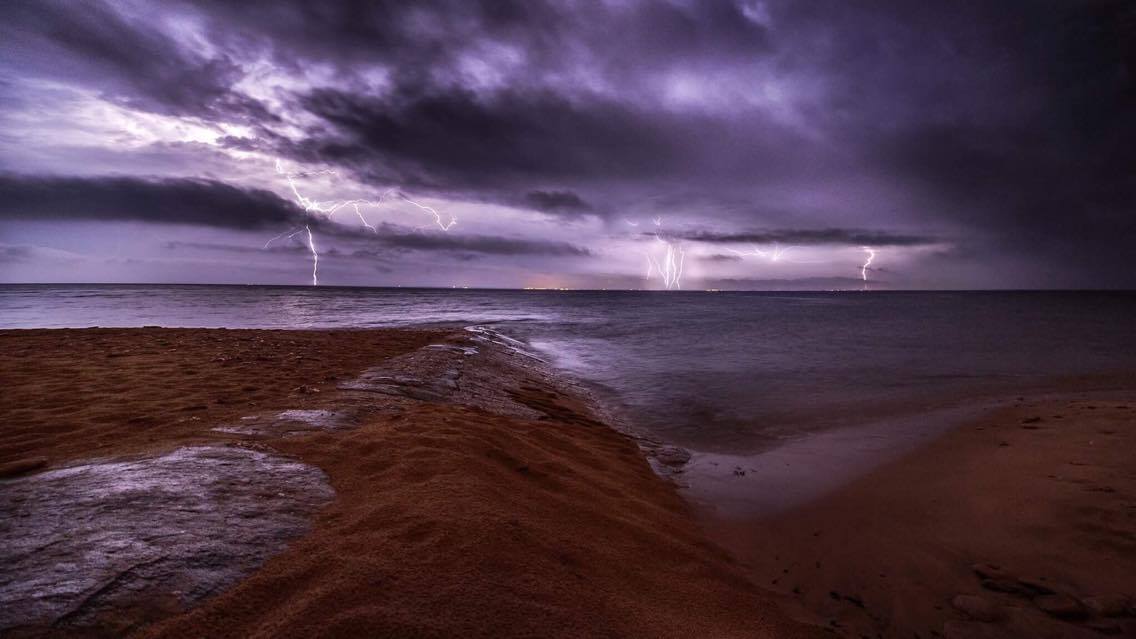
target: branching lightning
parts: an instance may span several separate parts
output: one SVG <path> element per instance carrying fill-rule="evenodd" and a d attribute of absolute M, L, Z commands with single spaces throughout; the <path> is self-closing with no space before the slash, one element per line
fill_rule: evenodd
<path fill-rule="evenodd" d="M 307 173 L 289 173 L 284 170 L 281 162 L 277 160 L 276 171 L 286 179 L 297 203 L 305 212 L 322 214 L 329 220 L 341 209 L 348 206 L 352 207 L 361 223 L 371 231 L 377 230 L 364 216 L 360 207 L 381 205 L 391 197 L 404 201 L 431 215 L 435 224 L 443 231 L 447 231 L 458 221 L 452 215 L 445 222 L 442 215 L 436 209 L 413 200 L 395 188 L 387 189 L 376 201 L 361 198 L 325 201 L 314 200 L 303 195 L 296 184 L 296 179 L 321 175 L 338 175 L 335 170 L 324 170 Z"/>
<path fill-rule="evenodd" d="M 741 251 L 734 249 L 726 249 L 740 256 L 749 256 L 751 255 L 761 257 L 769 260 L 772 262 L 780 262 L 784 256 L 792 247 L 782 247 L 775 244 L 772 250 L 767 250 L 761 249 L 755 246 L 748 251 Z"/>
<path fill-rule="evenodd" d="M 684 262 L 684 252 L 682 248 L 671 242 L 660 238 L 656 239 L 665 246 L 662 259 L 657 261 L 650 253 L 647 254 L 648 266 L 648 280 L 652 277 L 654 272 L 658 272 L 664 283 L 666 289 L 671 290 L 681 288 L 681 280 Z"/>
<path fill-rule="evenodd" d="M 375 233 L 377 229 L 365 216 L 361 207 L 379 206 L 392 197 L 410 204 L 433 217 L 433 223 L 443 231 L 448 231 L 457 223 L 457 219 L 451 215 L 447 220 L 434 208 L 416 201 L 394 188 L 389 189 L 382 193 L 376 201 L 361 198 L 321 201 L 310 198 L 301 193 L 295 179 L 324 175 L 337 175 L 337 171 L 331 169 L 305 173 L 288 173 L 278 158 L 275 165 L 277 173 L 285 178 L 296 202 L 305 213 L 320 215 L 330 221 L 337 212 L 346 207 L 350 207 L 364 227 Z M 265 250 L 274 242 L 283 238 L 290 239 L 306 231 L 308 247 L 312 254 L 313 266 L 313 286 L 318 286 L 318 252 L 314 242 L 314 237 L 309 224 L 303 227 L 283 233 L 267 241 L 264 246 Z"/>
<path fill-rule="evenodd" d="M 651 279 L 656 273 L 660 276 L 667 290 L 680 289 L 685 257 L 685 252 L 677 241 L 667 239 L 661 232 L 662 220 L 659 216 L 653 219 L 656 228 L 655 240 L 664 247 L 661 259 L 656 259 L 650 252 L 646 253 L 647 267 L 647 279 Z M 633 226 L 638 225 L 629 222 Z"/>
<path fill-rule="evenodd" d="M 307 237 L 307 245 L 312 255 L 313 263 L 313 273 L 312 271 L 313 286 L 318 286 L 318 252 L 314 243 L 314 238 L 309 225 L 305 225 L 301 228 L 283 233 L 270 239 L 265 243 L 263 248 L 266 249 L 274 242 L 281 239 L 290 239 L 302 233 L 306 233 Z"/>

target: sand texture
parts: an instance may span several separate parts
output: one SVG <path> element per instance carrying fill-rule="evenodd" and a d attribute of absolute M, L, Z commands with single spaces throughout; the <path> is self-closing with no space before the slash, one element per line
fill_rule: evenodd
<path fill-rule="evenodd" d="M 102 597 L 102 582 L 76 585 L 81 601 L 100 601 L 88 614 L 67 615 L 8 629 L 11 636 L 182 636 L 571 637 L 813 637 L 826 633 L 788 617 L 781 597 L 755 586 L 724 551 L 709 541 L 672 485 L 654 475 L 633 441 L 601 424 L 574 390 L 558 385 L 536 361 L 491 332 L 339 331 L 87 330 L 83 331 L 0 331 L 0 369 L 9 392 L 0 405 L 0 449 L 7 477 L 0 489 L 36 517 L 17 491 L 45 490 L 53 473 L 74 473 L 91 458 L 147 467 L 148 461 L 201 449 L 251 451 L 309 474 L 316 490 L 326 481 L 335 496 L 309 518 L 311 499 L 279 490 L 306 531 L 302 536 L 276 535 L 284 549 L 269 558 L 233 554 L 234 565 L 255 565 L 236 584 L 198 600 L 180 598 L 179 572 L 145 575 L 153 587 L 135 579 L 129 563 L 107 562 L 111 579 L 125 572 L 131 585 L 112 598 Z M 149 514 L 158 528 L 186 514 L 145 490 L 121 503 L 97 499 L 97 481 L 67 489 L 125 518 Z M 4 566 L 3 587 L 26 585 L 32 565 L 65 551 L 30 547 L 18 567 Z M 63 537 L 78 524 L 65 518 L 40 525 Z M 223 490 L 230 477 L 209 496 L 217 502 L 239 501 L 240 490 Z M 253 525 L 284 502 L 273 502 L 245 514 Z M 164 487 L 174 493 L 200 491 L 199 483 L 175 483 Z"/>
<path fill-rule="evenodd" d="M 814 503 L 766 519 L 718 522 L 715 537 L 747 562 L 761 583 L 797 595 L 844 637 L 1069 637 L 1136 636 L 1136 433 L 1136 393 L 1118 391 L 1022 400 L 961 425 L 924 448 L 879 469 Z"/>

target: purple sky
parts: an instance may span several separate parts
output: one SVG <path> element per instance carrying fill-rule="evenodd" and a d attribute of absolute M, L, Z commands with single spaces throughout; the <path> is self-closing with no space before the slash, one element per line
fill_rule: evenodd
<path fill-rule="evenodd" d="M 10 0 L 0 5 L 0 282 L 141 282 L 312 283 L 311 229 L 321 284 L 539 287 L 664 288 L 680 262 L 682 288 L 764 289 L 861 288 L 865 274 L 873 288 L 1136 287 L 1136 7 L 1122 0 L 942 1 L 535 2 L 109 1 Z"/>

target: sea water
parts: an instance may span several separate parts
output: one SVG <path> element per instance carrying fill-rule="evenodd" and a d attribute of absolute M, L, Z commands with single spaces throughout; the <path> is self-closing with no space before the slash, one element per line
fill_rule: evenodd
<path fill-rule="evenodd" d="M 183 327 L 350 328 L 427 325 L 457 326 L 484 325 L 525 341 L 555 365 L 599 388 L 641 431 L 658 440 L 705 452 L 755 455 L 801 435 L 858 425 L 903 409 L 934 410 L 961 398 L 1030 391 L 1065 376 L 1104 375 L 1136 371 L 1136 293 L 1118 292 L 808 292 L 797 293 L 394 289 L 314 287 L 121 285 L 0 285 L 0 328 L 173 325 Z"/>

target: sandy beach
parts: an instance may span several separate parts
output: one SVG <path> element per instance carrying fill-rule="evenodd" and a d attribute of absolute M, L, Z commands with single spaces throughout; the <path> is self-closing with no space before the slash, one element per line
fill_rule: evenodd
<path fill-rule="evenodd" d="M 4 631 L 7 636 L 446 636 L 809 637 L 827 634 L 785 612 L 787 599 L 755 585 L 727 553 L 708 539 L 674 486 L 654 475 L 635 442 L 598 422 L 582 401 L 502 337 L 457 331 L 286 331 L 97 329 L 0 332 L 4 430 L 0 433 L 5 519 Z M 233 533 L 245 530 L 265 535 L 251 550 Z M 164 521 L 179 512 L 192 514 L 187 520 Z"/>
<path fill-rule="evenodd" d="M 272 0 L 0 0 L 0 639 L 93 638 L 1054 639 L 1136 636 L 1136 0 L 802 2 L 790 0 Z"/>
<path fill-rule="evenodd" d="M 741 515 L 721 493 L 714 509 L 657 473 L 646 459 L 660 453 L 602 423 L 587 390 L 562 377 L 510 339 L 490 331 L 416 330 L 296 331 L 156 329 L 0 330 L 4 428 L 0 434 L 5 575 L 0 585 L 4 636 L 288 636 L 964 637 L 1083 637 L 1136 635 L 1136 459 L 1136 396 L 1131 379 L 1065 380 L 1059 392 L 1008 398 L 997 406 L 925 417 L 954 420 L 904 445 L 911 450 L 867 473 L 844 479 L 847 469 L 810 467 L 825 495 L 759 515 Z M 751 469 L 744 491 L 785 491 L 759 469 Z M 825 447 L 848 445 L 837 433 L 821 436 Z"/>
<path fill-rule="evenodd" d="M 1117 380 L 1117 390 L 1087 393 L 1074 391 L 1086 384 L 1073 380 L 1060 395 L 1014 398 L 1005 406 L 966 421 L 916 451 L 879 468 L 814 502 L 767 517 L 710 518 L 711 536 L 734 552 L 760 583 L 796 597 L 843 636 L 924 637 L 1063 637 L 1136 636 L 1132 595 L 1136 593 L 1136 395 L 1129 380 Z"/>

